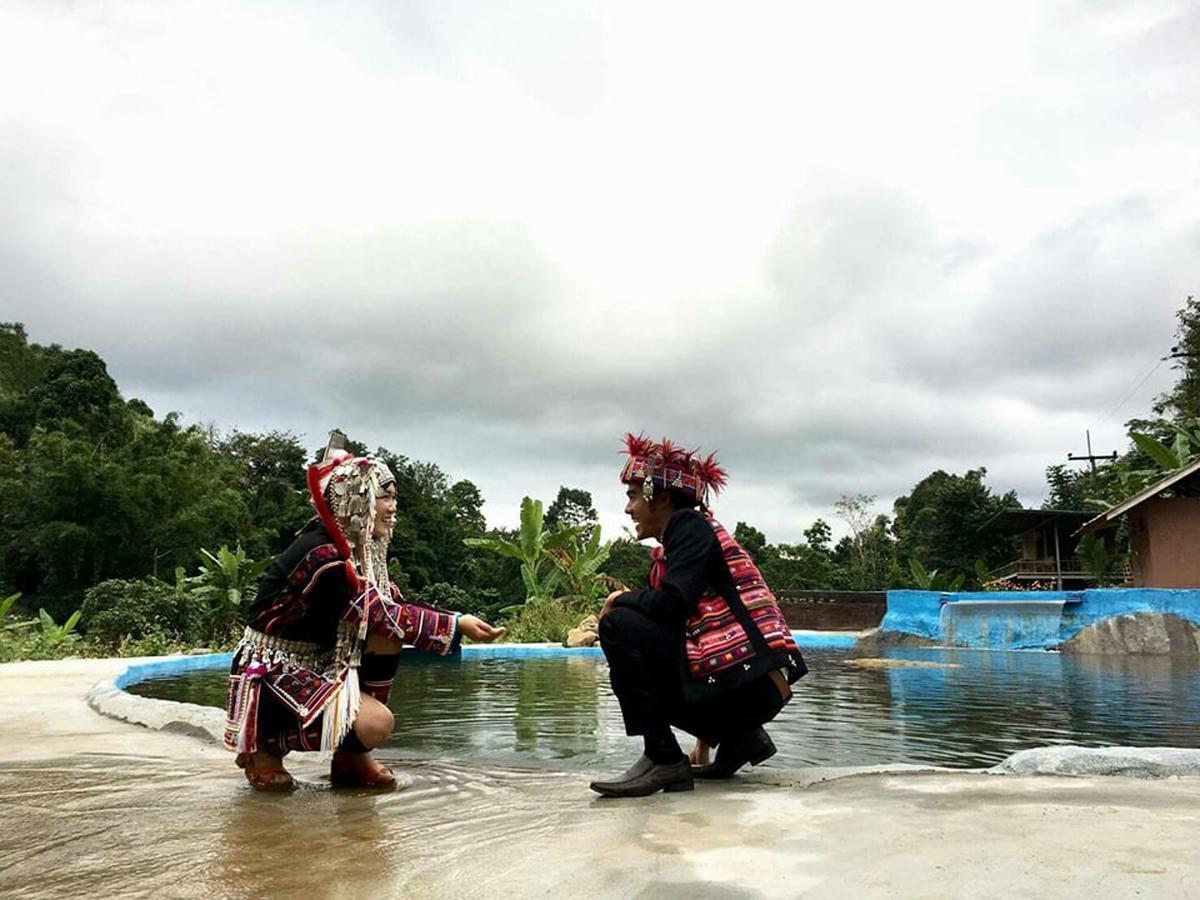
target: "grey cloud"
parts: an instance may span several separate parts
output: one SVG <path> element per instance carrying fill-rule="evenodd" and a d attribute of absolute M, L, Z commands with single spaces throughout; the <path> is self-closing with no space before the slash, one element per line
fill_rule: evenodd
<path fill-rule="evenodd" d="M 7 119 L 0 128 L 0 317 L 25 321 L 34 339 L 93 347 L 105 357 L 126 394 L 228 428 L 292 428 L 313 444 L 335 423 L 362 440 L 437 463 L 483 487 L 494 521 L 512 521 L 522 493 L 549 498 L 560 483 L 586 487 L 612 522 L 619 517 L 618 440 L 627 429 L 720 451 L 733 476 L 728 516 L 770 524 L 772 539 L 791 540 L 842 493 L 876 493 L 883 509 L 931 470 L 987 467 L 995 490 L 1018 489 L 1030 503 L 1040 499 L 1043 466 L 1060 461 L 1086 427 L 1170 341 L 1171 314 L 1189 291 L 1200 243 L 1196 216 L 1179 214 L 1179 199 L 1141 192 L 1119 202 L 1065 210 L 1051 230 L 1032 219 L 1028 247 L 1003 252 L 983 233 L 945 233 L 919 196 L 884 180 L 826 179 L 799 190 L 790 216 L 764 251 L 758 282 L 649 314 L 633 315 L 618 296 L 605 298 L 602 309 L 521 222 L 484 217 L 347 231 L 317 228 L 253 240 L 214 234 L 163 234 L 135 240 L 107 233 L 88 204 L 89 147 Z M 555 28 L 514 28 L 501 7 L 379 4 L 379 34 L 328 21 L 332 38 L 352 47 L 365 40 L 381 78 L 396 67 L 451 73 L 477 66 L 504 72 L 536 100 L 567 116 L 586 111 L 602 90 L 602 45 L 589 8 L 553 14 Z M 1087 150 L 1058 117 L 1066 107 L 1091 115 L 1086 134 L 1111 128 L 1090 101 L 1058 97 L 1038 108 L 1003 108 L 995 156 L 1047 181 Z M 1176 59 L 1171 35 L 1146 33 L 1136 51 Z M 1104 147 L 1137 141 L 1136 132 L 1123 132 Z M 1076 85 L 1083 62 L 1063 63 Z M 744 505 L 747 495 L 768 504 L 757 511 Z M 1037 153 L 1049 133 L 1055 146 Z"/>

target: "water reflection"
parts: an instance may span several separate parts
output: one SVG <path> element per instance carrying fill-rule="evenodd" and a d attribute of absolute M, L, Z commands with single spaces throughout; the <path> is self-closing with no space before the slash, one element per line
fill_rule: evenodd
<path fill-rule="evenodd" d="M 958 664 L 960 668 L 863 668 L 847 664 L 855 650 L 806 650 L 811 670 L 771 730 L 780 751 L 772 765 L 860 765 L 901 762 L 967 767 L 993 764 L 1016 750 L 1053 743 L 1200 746 L 1200 668 L 1194 660 L 1156 657 L 1072 657 L 1042 652 L 894 649 L 892 657 Z M 628 756 L 633 748 L 624 733 L 603 660 L 592 657 L 462 658 L 444 660 L 406 654 L 390 702 L 398 723 L 388 747 L 406 757 L 461 757 L 503 764 L 575 769 L 609 765 Z M 224 692 L 222 673 L 201 673 L 144 683 L 132 691 L 220 706 Z"/>

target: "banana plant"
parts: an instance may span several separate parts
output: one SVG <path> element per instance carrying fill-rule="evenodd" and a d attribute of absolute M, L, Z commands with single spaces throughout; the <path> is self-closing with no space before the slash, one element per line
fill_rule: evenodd
<path fill-rule="evenodd" d="M 522 578 L 526 591 L 525 601 L 553 597 L 564 576 L 562 569 L 556 566 L 552 554 L 566 546 L 578 535 L 580 528 L 570 528 L 550 533 L 544 527 L 544 507 L 542 501 L 526 497 L 522 499 L 518 539 L 515 543 L 503 538 L 475 538 L 463 539 L 466 546 L 491 551 L 520 561 Z M 508 607 L 500 612 L 509 611 L 517 607 Z"/>
<path fill-rule="evenodd" d="M 919 561 L 914 558 L 909 561 L 910 570 L 918 587 L 923 590 L 953 593 L 960 590 L 965 580 L 965 576 L 961 574 L 952 578 L 948 575 L 941 574 L 937 568 L 928 572 Z"/>
<path fill-rule="evenodd" d="M 79 636 L 73 633 L 81 615 L 81 610 L 75 610 L 60 627 L 44 608 L 39 610 L 40 627 L 42 640 L 47 647 L 53 649 L 66 642 L 77 640 Z"/>
<path fill-rule="evenodd" d="M 238 618 L 255 587 L 258 579 L 272 562 L 271 558 L 255 561 L 248 558 L 240 543 L 233 552 L 225 544 L 214 554 L 206 549 L 201 549 L 198 581 L 207 602 L 207 611 L 211 628 L 218 629 Z M 177 588 L 187 582 L 183 577 L 183 571 L 180 567 L 176 572 Z"/>
<path fill-rule="evenodd" d="M 1097 587 L 1111 586 L 1116 580 L 1115 573 L 1118 566 L 1125 558 L 1122 554 L 1110 551 L 1106 544 L 1094 534 L 1088 534 L 1080 540 L 1077 549 L 1077 554 L 1085 570 L 1094 580 Z"/>
<path fill-rule="evenodd" d="M 589 529 L 581 529 L 566 546 L 550 551 L 551 557 L 562 573 L 571 594 L 583 596 L 590 600 L 596 600 L 604 592 L 605 587 L 599 576 L 600 570 L 609 557 L 612 544 L 601 544 L 601 531 L 598 525 Z"/>

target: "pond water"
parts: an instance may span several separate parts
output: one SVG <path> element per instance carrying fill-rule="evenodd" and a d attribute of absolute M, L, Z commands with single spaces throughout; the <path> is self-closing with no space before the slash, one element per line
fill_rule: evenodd
<path fill-rule="evenodd" d="M 902 762 L 957 767 L 988 766 L 1021 749 L 1056 744 L 1200 747 L 1200 668 L 1195 661 L 1166 658 L 1071 657 L 1047 652 L 892 649 L 889 658 L 951 665 L 956 668 L 865 668 L 851 662 L 860 652 L 843 649 L 804 650 L 811 671 L 796 687 L 795 699 L 768 728 L 780 751 L 768 764 L 776 767 L 866 765 Z M 637 740 L 625 736 L 604 660 L 594 656 L 553 655 L 520 658 L 467 653 L 447 660 L 405 652 L 390 701 L 397 725 L 387 747 L 407 758 L 457 758 L 503 765 L 574 769 L 611 768 L 637 751 Z M 129 687 L 130 693 L 218 706 L 225 702 L 225 671 L 205 671 L 148 680 Z"/>

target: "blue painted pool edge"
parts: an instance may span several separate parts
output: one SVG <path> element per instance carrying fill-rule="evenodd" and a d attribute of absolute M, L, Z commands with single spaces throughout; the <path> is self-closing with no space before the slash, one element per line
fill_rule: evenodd
<path fill-rule="evenodd" d="M 113 681 L 116 689 L 123 690 L 129 686 L 151 678 L 167 675 L 175 675 L 190 671 L 207 670 L 219 668 L 228 668 L 232 663 L 233 653 L 218 653 L 189 656 L 172 657 L 147 663 L 140 663 L 129 666 Z"/>
<path fill-rule="evenodd" d="M 942 604 L 963 601 L 1012 601 L 1057 600 L 1065 603 L 1058 634 L 1044 644 L 1043 649 L 1066 641 L 1083 629 L 1107 618 L 1139 612 L 1154 612 L 1175 614 L 1200 626 L 1200 589 L 1128 588 L 1104 588 L 1079 591 L 996 592 L 946 592 L 911 590 L 893 590 L 887 592 L 887 610 L 880 627 L 885 631 L 899 631 L 935 640 L 945 639 L 939 626 Z"/>
<path fill-rule="evenodd" d="M 131 665 L 115 679 L 115 687 L 120 690 L 151 678 L 181 674 L 186 672 L 227 668 L 232 664 L 232 652 L 174 657 Z M 567 648 L 552 644 L 474 644 L 462 647 L 464 655 L 510 658 L 561 656 L 598 657 L 603 655 L 599 647 Z M 853 634 L 809 631 L 792 631 L 793 636 L 800 649 L 853 647 L 856 639 Z"/>

